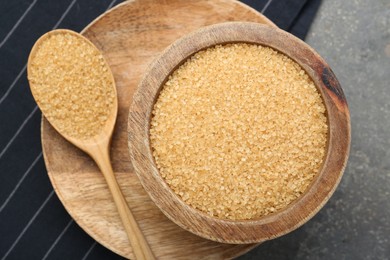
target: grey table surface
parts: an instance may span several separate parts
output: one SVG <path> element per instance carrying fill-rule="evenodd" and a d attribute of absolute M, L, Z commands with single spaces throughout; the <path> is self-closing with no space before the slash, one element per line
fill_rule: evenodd
<path fill-rule="evenodd" d="M 349 162 L 339 187 L 324 208 L 311 220 L 299 229 L 283 237 L 265 243 L 240 259 L 320 259 L 390 259 L 390 83 L 390 0 L 356 0 L 350 1 L 324 0 L 309 33 L 306 42 L 318 51 L 330 65 L 339 79 L 347 98 L 351 114 L 352 140 Z"/>

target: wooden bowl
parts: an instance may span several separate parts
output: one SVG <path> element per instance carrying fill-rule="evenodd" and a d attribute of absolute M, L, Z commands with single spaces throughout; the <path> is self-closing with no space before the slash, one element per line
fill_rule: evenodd
<path fill-rule="evenodd" d="M 336 188 L 342 176 L 348 158 L 350 142 L 350 118 L 349 111 L 345 97 L 338 81 L 332 71 L 323 59 L 310 47 L 302 41 L 288 33 L 281 30 L 255 23 L 239 22 L 230 22 L 209 26 L 188 35 L 178 40 L 165 50 L 151 65 L 147 70 L 133 98 L 133 103 L 130 108 L 128 128 L 129 148 L 134 168 L 143 186 L 151 198 L 166 216 L 178 225 L 187 230 L 202 237 L 219 242 L 236 244 L 255 243 L 275 238 L 285 234 L 301 226 L 316 214 L 328 200 Z M 235 43 L 239 42 L 257 44 L 268 46 L 281 52 L 293 59 L 304 69 L 314 82 L 322 96 L 327 111 L 328 127 L 328 136 L 327 151 L 322 168 L 304 194 L 284 209 L 270 215 L 251 220 L 225 220 L 212 217 L 184 203 L 169 187 L 159 173 L 152 155 L 149 136 L 149 130 L 152 110 L 161 89 L 170 74 L 196 52 L 220 44 Z"/>

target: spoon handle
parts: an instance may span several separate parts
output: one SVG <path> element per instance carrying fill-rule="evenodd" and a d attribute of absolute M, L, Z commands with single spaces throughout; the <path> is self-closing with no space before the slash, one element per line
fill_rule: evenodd
<path fill-rule="evenodd" d="M 109 190 L 110 190 L 117 208 L 124 227 L 126 231 L 129 240 L 132 247 L 133 252 L 137 260 L 150 259 L 155 259 L 155 258 L 147 242 L 134 217 L 122 193 L 114 174 L 111 164 L 109 154 L 108 144 L 102 143 L 88 149 L 89 153 L 98 165 L 104 176 L 108 185 Z"/>

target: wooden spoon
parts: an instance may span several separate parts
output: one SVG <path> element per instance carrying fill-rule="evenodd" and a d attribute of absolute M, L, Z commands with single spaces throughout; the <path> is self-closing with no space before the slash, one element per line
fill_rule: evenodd
<path fill-rule="evenodd" d="M 107 63 L 101 55 L 98 49 L 86 38 L 75 32 L 61 29 L 52 31 L 45 34 L 36 42 L 31 51 L 28 61 L 28 77 L 31 90 L 33 95 L 44 115 L 55 129 L 66 139 L 92 157 L 102 172 L 104 177 L 111 192 L 131 245 L 136 259 L 154 259 L 154 256 L 131 211 L 125 199 L 117 182 L 110 162 L 109 149 L 112 135 L 117 115 L 118 105 L 114 78 Z M 70 60 L 69 66 L 49 67 L 45 67 L 53 57 L 47 57 L 48 62 L 37 68 L 37 64 L 42 64 L 37 61 L 37 52 L 42 48 L 49 48 L 48 40 L 55 35 L 60 35 L 69 37 L 77 41 L 67 46 L 69 47 L 59 49 L 65 57 L 72 57 L 76 49 L 77 42 L 85 46 L 94 53 L 99 55 L 101 70 L 107 72 L 109 84 L 102 88 L 111 88 L 110 90 L 113 95 L 111 108 L 107 111 L 108 115 L 100 127 L 93 129 L 93 134 L 89 133 L 90 129 L 84 129 L 87 131 L 80 136 L 72 133 L 68 126 L 63 126 L 64 122 L 52 115 L 53 109 L 59 113 L 64 109 L 70 110 L 66 105 L 68 101 L 66 100 L 60 104 L 48 104 L 47 103 L 55 102 L 55 98 L 48 98 L 44 96 L 48 91 L 52 91 L 56 86 L 54 81 L 52 86 L 45 81 L 45 77 L 42 79 L 35 76 L 37 70 L 46 71 L 53 69 L 53 73 L 58 73 L 59 69 L 66 75 L 73 75 L 72 69 L 79 68 L 81 64 L 71 64 L 75 60 Z M 92 115 L 83 121 L 89 120 L 89 124 L 93 125 L 100 115 L 93 115 L 94 107 L 91 107 Z M 76 99 L 75 104 L 76 107 L 89 105 L 88 103 L 78 104 Z M 67 118 L 65 122 L 71 121 L 72 124 L 76 122 L 74 118 Z M 45 85 L 51 89 L 42 91 Z M 76 121 L 80 124 L 88 124 L 88 122 Z M 73 82 L 68 77 L 67 82 Z M 86 72 L 91 68 L 85 67 Z M 83 96 L 84 100 L 89 96 Z M 58 79 L 59 82 L 65 79 Z M 94 105 L 91 101 L 89 104 Z"/>

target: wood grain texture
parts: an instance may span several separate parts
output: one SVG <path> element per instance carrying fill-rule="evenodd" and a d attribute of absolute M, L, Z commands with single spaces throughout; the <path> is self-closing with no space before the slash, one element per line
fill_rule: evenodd
<path fill-rule="evenodd" d="M 184 0 L 140 0 L 136 1 L 128 1 L 102 15 L 83 30 L 82 34 L 90 40 L 101 50 L 110 66 L 116 82 L 118 97 L 118 116 L 112 140 L 111 153 L 111 161 L 119 184 L 133 213 L 153 252 L 158 259 L 229 259 L 245 253 L 257 245 L 232 245 L 216 243 L 199 237 L 182 229 L 168 219 L 156 206 L 147 195 L 134 172 L 129 156 L 127 142 L 127 125 L 128 111 L 135 90 L 148 65 L 152 61 L 170 44 L 180 37 L 203 26 L 228 21 L 251 21 L 274 26 L 269 20 L 254 10 L 236 1 L 228 0 L 209 1 L 205 0 L 188 1 Z M 84 230 L 100 243 L 115 252 L 127 258 L 134 258 L 126 234 L 103 176 L 91 158 L 68 142 L 57 133 L 43 117 L 42 124 L 42 143 L 45 161 L 50 179 L 59 198 L 69 213 Z"/>
<path fill-rule="evenodd" d="M 166 216 L 183 228 L 205 238 L 220 242 L 236 244 L 260 242 L 281 236 L 301 226 L 317 213 L 328 200 L 337 186 L 344 171 L 349 154 L 350 138 L 350 120 L 348 107 L 342 90 L 335 76 L 327 64 L 315 51 L 302 41 L 290 34 L 279 29 L 255 23 L 241 22 L 230 22 L 207 27 L 186 36 L 177 41 L 164 51 L 161 55 L 150 67 L 134 96 L 129 115 L 129 144 L 133 165 L 145 189 L 159 208 L 163 211 Z M 168 186 L 158 171 L 153 158 L 149 138 L 149 130 L 152 110 L 161 88 L 170 74 L 189 57 L 201 50 L 220 44 L 234 43 L 243 42 L 264 45 L 280 51 L 299 63 L 313 80 L 323 99 L 327 112 L 329 131 L 326 157 L 320 170 L 306 192 L 299 198 L 283 210 L 254 220 L 226 220 L 214 218 L 185 204 Z"/>

